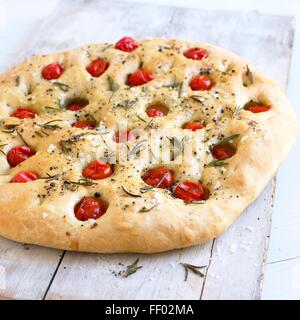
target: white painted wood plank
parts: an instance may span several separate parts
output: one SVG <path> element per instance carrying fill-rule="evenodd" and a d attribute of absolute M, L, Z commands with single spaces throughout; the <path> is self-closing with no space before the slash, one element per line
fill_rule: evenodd
<path fill-rule="evenodd" d="M 62 251 L 45 248 L 37 246 L 19 244 L 15 242 L 0 238 L 0 298 L 21 299 L 43 299 L 44 295 L 53 276 L 61 256 Z"/>
<path fill-rule="evenodd" d="M 278 263 L 271 263 L 266 265 L 266 275 L 264 285 L 264 289 L 262 299 L 268 300 L 269 299 L 281 300 L 283 299 L 300 300 L 300 257 L 296 258 L 285 261 Z"/>

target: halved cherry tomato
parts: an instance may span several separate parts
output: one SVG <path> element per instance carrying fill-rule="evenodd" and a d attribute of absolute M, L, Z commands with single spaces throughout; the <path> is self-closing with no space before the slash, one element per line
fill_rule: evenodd
<path fill-rule="evenodd" d="M 19 173 L 11 180 L 11 183 L 25 183 L 33 181 L 38 179 L 38 175 L 36 173 L 29 171 L 23 171 Z"/>
<path fill-rule="evenodd" d="M 209 90 L 212 88 L 213 84 L 210 78 L 206 75 L 196 75 L 190 82 L 189 84 L 192 90 L 195 91 L 199 90 L 203 91 L 205 90 Z"/>
<path fill-rule="evenodd" d="M 139 70 L 133 73 L 128 76 L 127 84 L 130 86 L 139 86 L 147 83 L 153 80 L 154 78 L 154 77 L 150 72 L 143 70 Z"/>
<path fill-rule="evenodd" d="M 17 166 L 19 164 L 35 154 L 36 153 L 27 146 L 17 146 L 13 148 L 7 153 L 7 160 L 10 166 L 13 167 Z"/>
<path fill-rule="evenodd" d="M 84 168 L 83 172 L 83 176 L 94 180 L 104 179 L 110 176 L 113 172 L 112 168 L 111 168 L 110 164 L 97 160 L 88 165 L 88 166 Z"/>
<path fill-rule="evenodd" d="M 144 174 L 142 178 L 147 184 L 157 188 L 167 189 L 171 187 L 173 185 L 174 181 L 174 176 L 173 172 L 165 167 L 158 167 L 148 171 Z"/>
<path fill-rule="evenodd" d="M 184 129 L 189 129 L 187 130 L 195 131 L 201 129 L 205 127 L 203 123 L 197 121 L 194 121 L 190 122 L 186 124 L 185 123 Z"/>
<path fill-rule="evenodd" d="M 195 47 L 197 48 L 192 48 L 184 52 L 185 57 L 190 58 L 188 59 L 198 60 L 202 60 L 204 58 L 208 57 L 208 53 L 205 49 L 199 48 Z"/>
<path fill-rule="evenodd" d="M 91 130 L 95 128 L 96 126 L 97 125 L 93 122 L 88 120 L 80 120 L 78 121 L 72 125 L 74 127 L 83 129 L 87 129 Z"/>
<path fill-rule="evenodd" d="M 211 150 L 212 154 L 217 160 L 226 159 L 232 157 L 236 152 L 236 151 L 235 147 L 231 144 L 227 142 L 228 143 L 223 143 L 215 145 Z"/>
<path fill-rule="evenodd" d="M 121 51 L 130 52 L 137 48 L 138 47 L 138 43 L 132 38 L 127 36 L 122 38 L 115 44 L 115 48 L 121 50 Z"/>
<path fill-rule="evenodd" d="M 84 197 L 80 202 L 75 205 L 74 212 L 77 219 L 81 221 L 85 221 L 89 219 L 97 219 L 102 216 L 105 212 L 106 210 L 104 204 L 100 199 L 96 199 L 91 197 Z"/>
<path fill-rule="evenodd" d="M 86 67 L 86 71 L 91 75 L 94 77 L 100 77 L 107 69 L 109 65 L 109 63 L 99 58 L 98 58 L 94 60 Z"/>
<path fill-rule="evenodd" d="M 266 106 L 257 104 L 251 104 L 251 105 L 245 108 L 245 110 L 251 111 L 253 113 L 259 113 L 269 111 L 272 107 L 270 105 Z"/>
<path fill-rule="evenodd" d="M 150 109 L 146 110 L 147 115 L 150 117 L 160 117 L 165 115 L 165 114 L 162 110 L 158 109 L 157 109 L 153 107 L 154 108 L 148 108 Z"/>
<path fill-rule="evenodd" d="M 21 119 L 35 118 L 36 114 L 36 113 L 30 110 L 23 108 L 19 108 L 17 109 L 12 113 L 12 117 L 15 117 Z"/>
<path fill-rule="evenodd" d="M 42 77 L 47 80 L 49 80 L 58 79 L 61 75 L 63 73 L 64 69 L 59 63 L 55 62 L 50 64 L 49 64 L 43 68 L 42 73 Z"/>
<path fill-rule="evenodd" d="M 204 200 L 204 191 L 202 185 L 198 183 L 188 181 L 184 181 L 177 184 L 173 191 L 173 193 L 175 197 L 183 200 L 186 202 L 199 201 Z"/>
<path fill-rule="evenodd" d="M 117 131 L 114 136 L 113 139 L 116 143 L 131 141 L 135 140 L 137 138 L 135 134 L 132 131 L 128 130 L 126 131 L 120 131 L 122 132 Z"/>
<path fill-rule="evenodd" d="M 76 103 L 78 104 L 72 104 L 68 106 L 67 107 L 66 109 L 70 111 L 78 111 L 82 109 L 87 105 L 85 104 L 80 104 Z"/>

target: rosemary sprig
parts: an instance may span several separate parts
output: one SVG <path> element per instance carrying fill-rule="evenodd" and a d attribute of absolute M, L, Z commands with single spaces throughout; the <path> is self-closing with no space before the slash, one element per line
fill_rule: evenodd
<path fill-rule="evenodd" d="M 101 49 L 101 52 L 103 52 L 112 47 L 113 45 L 112 44 L 108 44 L 108 45 Z"/>
<path fill-rule="evenodd" d="M 240 134 L 235 134 L 230 136 L 229 136 L 222 139 L 218 144 L 223 144 L 231 141 L 234 140 L 240 136 Z"/>
<path fill-rule="evenodd" d="M 98 184 L 94 182 L 90 179 L 84 178 L 79 179 L 78 181 L 66 180 L 63 181 L 64 184 L 68 184 L 84 186 L 90 186 Z"/>
<path fill-rule="evenodd" d="M 232 115 L 234 117 L 238 115 L 245 107 L 246 106 L 238 106 L 234 111 Z"/>
<path fill-rule="evenodd" d="M 144 213 L 149 212 L 157 206 L 157 204 L 155 204 L 149 208 L 143 207 L 137 212 L 139 212 Z"/>
<path fill-rule="evenodd" d="M 53 82 L 53 85 L 57 86 L 60 90 L 64 92 L 68 92 L 69 88 L 70 89 L 72 88 L 68 85 L 60 82 Z"/>
<path fill-rule="evenodd" d="M 139 194 L 135 194 L 127 190 L 122 186 L 121 185 L 122 190 L 128 195 L 134 197 L 143 197 Z"/>
<path fill-rule="evenodd" d="M 132 108 L 137 102 L 137 100 L 132 100 L 126 99 L 128 100 L 124 100 L 123 102 L 117 104 L 117 107 L 120 107 L 126 109 Z"/>
<path fill-rule="evenodd" d="M 48 175 L 45 177 L 41 177 L 38 179 L 43 179 L 48 181 L 53 180 L 58 180 L 58 179 L 61 175 L 62 174 L 50 175 L 49 173 L 45 173 Z"/>
<path fill-rule="evenodd" d="M 250 83 L 253 84 L 254 82 L 253 74 L 249 68 L 248 64 L 247 66 L 246 64 L 246 74 L 245 74 L 247 77 Z"/>
<path fill-rule="evenodd" d="M 3 152 L 2 147 L 6 146 L 8 144 L 3 144 L 1 145 L 0 146 L 0 153 L 1 153 L 5 156 L 6 155 L 4 151 Z"/>
<path fill-rule="evenodd" d="M 109 100 L 109 102 L 110 102 L 115 92 L 119 89 L 119 85 L 115 82 L 111 76 L 108 76 L 109 89 L 111 92 L 112 90 L 112 94 Z"/>
<path fill-rule="evenodd" d="M 20 130 L 15 129 L 16 132 L 18 136 L 27 147 L 31 147 L 30 146 L 27 141 L 26 141 L 22 135 L 19 131 Z"/>
<path fill-rule="evenodd" d="M 60 126 L 56 124 L 52 124 L 53 122 L 64 121 L 61 119 L 55 119 L 57 120 L 52 120 L 45 123 L 41 125 L 39 123 L 38 127 L 39 126 L 44 129 L 54 130 L 61 129 L 61 127 Z"/>
<path fill-rule="evenodd" d="M 198 266 L 186 263 L 180 263 L 185 269 L 185 276 L 184 281 L 187 281 L 188 276 L 189 272 L 190 271 L 197 275 L 201 277 L 203 277 L 206 275 L 197 269 L 201 269 L 206 268 L 206 265 L 202 266 Z"/>
<path fill-rule="evenodd" d="M 190 99 L 194 99 L 193 100 L 198 102 L 203 105 L 204 105 L 204 100 L 205 102 L 206 98 L 201 96 L 195 95 L 194 95 L 190 97 L 192 98 Z"/>
<path fill-rule="evenodd" d="M 72 148 L 72 145 L 79 141 L 82 136 L 84 135 L 80 134 L 77 134 L 79 135 L 74 135 L 69 138 L 70 139 L 65 140 L 61 140 L 59 143 L 60 146 L 63 153 L 67 153 L 71 152 Z"/>
<path fill-rule="evenodd" d="M 228 163 L 223 160 L 225 159 L 220 159 L 218 160 L 214 160 L 207 164 L 206 167 L 222 167 L 228 165 Z"/>
<path fill-rule="evenodd" d="M 127 278 L 129 276 L 136 272 L 140 269 L 142 268 L 142 266 L 138 266 L 139 259 L 136 259 L 131 265 L 127 265 L 126 269 L 120 273 L 120 276 L 123 277 Z"/>
<path fill-rule="evenodd" d="M 6 124 L 8 125 L 4 125 L 2 132 L 12 134 L 10 133 L 14 133 L 18 125 L 19 124 Z"/>
<path fill-rule="evenodd" d="M 149 185 L 147 185 L 140 188 L 140 193 L 145 193 L 153 189 L 154 189 L 154 187 Z"/>

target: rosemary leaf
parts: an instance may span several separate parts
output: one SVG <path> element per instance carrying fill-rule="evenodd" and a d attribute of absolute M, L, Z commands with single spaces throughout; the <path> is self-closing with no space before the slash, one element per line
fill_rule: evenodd
<path fill-rule="evenodd" d="M 189 271 L 190 271 L 197 275 L 201 277 L 203 277 L 206 275 L 197 269 L 207 268 L 206 267 L 206 265 L 202 266 L 198 266 L 186 263 L 180 263 L 185 269 L 185 277 L 184 281 L 187 281 Z"/>
<path fill-rule="evenodd" d="M 127 266 L 125 270 L 120 273 L 120 276 L 123 277 L 127 278 L 129 276 L 136 272 L 140 269 L 142 268 L 142 266 L 138 266 L 139 259 L 136 259 L 132 264 Z"/>
<path fill-rule="evenodd" d="M 232 115 L 234 118 L 236 116 L 243 110 L 245 106 L 238 106 L 235 110 Z"/>
<path fill-rule="evenodd" d="M 250 70 L 248 65 L 246 65 L 246 75 L 249 80 L 249 81 L 252 85 L 254 82 L 253 74 Z"/>
<path fill-rule="evenodd" d="M 145 140 L 140 141 L 133 146 L 129 151 L 128 154 L 129 156 L 136 155 L 137 153 L 142 151 L 145 150 L 145 145 L 144 145 L 147 140 L 143 139 Z"/>
<path fill-rule="evenodd" d="M 128 109 L 134 106 L 137 102 L 137 100 L 131 100 L 127 99 L 129 100 L 125 100 L 122 102 L 117 104 L 117 107 L 122 107 L 120 108 Z"/>
<path fill-rule="evenodd" d="M 203 105 L 204 105 L 204 100 L 205 102 L 206 98 L 201 96 L 195 95 L 194 95 L 190 97 L 192 98 L 190 99 L 194 99 L 193 100 L 198 102 Z"/>
<path fill-rule="evenodd" d="M 64 180 L 64 184 L 70 184 L 84 186 L 90 186 L 98 184 L 89 179 L 85 178 L 82 178 L 77 181 L 68 180 Z"/>
<path fill-rule="evenodd" d="M 214 160 L 207 164 L 206 166 L 209 167 L 222 167 L 228 165 L 228 163 L 221 159 L 219 160 Z"/>
<path fill-rule="evenodd" d="M 128 195 L 134 197 L 143 197 L 139 194 L 135 194 L 131 192 L 126 190 L 123 186 L 121 186 L 122 190 Z"/>
<path fill-rule="evenodd" d="M 235 134 L 230 136 L 229 136 L 222 139 L 218 144 L 223 144 L 231 141 L 239 137 L 241 135 L 239 134 Z"/>
<path fill-rule="evenodd" d="M 19 131 L 16 129 L 15 130 L 18 136 L 26 146 L 30 147 L 30 146 Z"/>
<path fill-rule="evenodd" d="M 68 85 L 60 82 L 53 82 L 53 85 L 57 86 L 60 90 L 64 92 L 68 92 L 69 88 L 70 89 L 72 88 Z"/>
<path fill-rule="evenodd" d="M 144 213 L 149 212 L 157 206 L 157 204 L 154 204 L 153 206 L 149 208 L 143 207 L 142 207 L 138 212 Z"/>

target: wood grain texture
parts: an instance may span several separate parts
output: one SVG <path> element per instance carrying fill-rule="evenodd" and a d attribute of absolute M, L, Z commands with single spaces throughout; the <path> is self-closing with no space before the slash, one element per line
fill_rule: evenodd
<path fill-rule="evenodd" d="M 4 296 L 8 297 L 41 298 L 43 289 L 47 299 L 234 299 L 256 299 L 260 297 L 262 273 L 270 230 L 274 189 L 274 180 L 266 188 L 259 198 L 226 233 L 216 240 L 201 246 L 155 255 L 134 255 L 130 254 L 110 255 L 66 253 L 49 288 L 49 274 L 55 274 L 60 252 L 36 247 L 35 250 L 47 251 L 47 255 L 33 256 L 26 268 L 28 273 L 40 264 L 49 264 L 48 273 L 44 270 L 41 285 L 34 279 L 30 285 L 40 287 L 39 292 L 27 295 L 25 289 L 20 290 L 16 282 L 25 282 L 24 277 L 19 275 L 20 270 L 15 271 L 17 279 L 8 280 L 10 289 L 5 291 Z M 267 16 L 254 13 L 242 14 L 235 12 L 209 11 L 108 1 L 92 1 L 77 0 L 73 1 L 63 1 L 27 43 L 18 56 L 19 60 L 34 53 L 46 53 L 71 48 L 88 43 L 109 41 L 113 42 L 125 35 L 130 35 L 136 38 L 153 37 L 170 37 L 206 41 L 229 49 L 247 58 L 276 80 L 284 87 L 287 81 L 293 32 L 293 20 L 288 17 Z M 125 266 L 132 263 L 138 256 L 143 268 L 128 278 L 117 277 L 111 272 L 121 270 L 120 262 Z M 192 274 L 184 282 L 184 270 L 179 262 L 186 262 L 199 265 L 206 265 L 204 279 Z M 7 259 L 7 269 L 14 265 Z M 10 242 L 14 246 L 19 246 Z"/>

